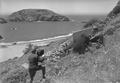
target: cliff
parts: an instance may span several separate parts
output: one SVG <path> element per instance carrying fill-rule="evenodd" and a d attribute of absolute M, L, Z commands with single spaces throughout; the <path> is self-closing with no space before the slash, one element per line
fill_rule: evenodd
<path fill-rule="evenodd" d="M 70 21 L 70 19 L 68 17 L 64 16 L 58 14 L 53 12 L 53 11 L 45 9 L 25 9 L 12 13 L 13 14 L 9 15 L 8 20 L 11 22 L 32 22 L 47 21 L 59 21 L 57 22 L 66 21 Z"/>
<path fill-rule="evenodd" d="M 117 16 L 119 13 L 120 15 L 120 2 L 119 0 L 117 4 L 107 16 L 111 18 Z"/>

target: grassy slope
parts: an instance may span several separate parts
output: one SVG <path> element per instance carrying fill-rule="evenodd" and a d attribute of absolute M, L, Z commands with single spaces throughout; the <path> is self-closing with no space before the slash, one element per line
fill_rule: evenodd
<path fill-rule="evenodd" d="M 79 55 L 79 54 L 72 53 L 68 56 L 62 59 L 64 61 L 61 61 L 62 67 L 64 64 L 64 73 L 61 75 L 56 79 L 57 83 L 115 83 L 120 82 L 119 77 L 120 79 L 120 55 L 119 57 L 120 51 L 120 47 L 119 49 L 120 43 L 120 33 L 119 29 L 120 27 L 117 25 L 120 25 L 120 22 L 116 21 L 117 19 L 118 21 L 119 16 L 115 17 L 117 18 L 111 19 L 113 20 L 106 25 L 108 26 L 105 26 L 105 31 L 102 31 L 106 34 L 104 35 L 105 39 L 105 46 L 99 49 L 97 49 L 93 47 L 91 49 L 92 52 L 87 52 L 84 54 Z M 113 29 L 113 31 L 110 30 Z"/>
<path fill-rule="evenodd" d="M 70 46 L 73 40 L 73 38 L 68 38 L 66 42 L 66 40 L 62 40 L 58 42 L 54 42 L 49 45 L 44 47 L 40 47 L 40 48 L 44 48 L 46 51 L 45 55 L 48 58 L 46 62 L 47 71 L 46 75 L 49 79 L 44 82 L 45 83 L 120 83 L 120 41 L 120 25 L 120 19 L 119 21 L 120 15 L 117 15 L 116 18 L 112 18 L 104 27 L 104 29 L 102 32 L 104 35 L 105 41 L 104 39 L 105 44 L 106 45 L 98 49 L 93 45 L 94 46 L 89 47 L 90 51 L 86 52 L 83 54 L 74 53 L 72 50 L 72 48 L 68 49 L 70 51 L 68 52 L 64 52 L 63 48 L 64 49 Z M 26 70 L 20 65 L 22 64 L 26 62 L 27 62 L 27 56 L 29 56 L 29 54 L 27 54 L 19 58 L 11 61 L 7 61 L 0 64 L 0 69 L 2 65 L 2 69 L 0 71 L 0 75 L 3 80 L 5 80 L 5 82 L 5 83 L 20 83 L 19 79 L 17 82 L 16 79 L 15 80 L 14 75 L 17 75 L 14 72 L 20 69 L 24 70 L 17 73 L 18 76 L 22 76 L 17 78 L 20 79 L 22 79 L 22 83 L 24 83 L 23 80 L 24 78 L 27 79 L 27 74 L 19 74 L 22 72 L 26 73 Z M 39 82 L 35 82 L 41 79 L 40 78 L 41 73 L 39 72 L 38 72 L 35 77 L 34 83 L 41 83 Z M 17 64 L 17 66 L 19 65 L 18 69 L 15 70 Z M 13 78 L 14 79 L 13 81 L 15 82 L 10 82 Z M 9 77 L 10 76 L 12 79 L 8 79 Z M 10 75 L 12 75 L 14 76 L 12 78 Z M 11 64 L 10 67 L 7 65 Z M 7 82 L 6 81 L 7 79 L 9 81 Z M 49 58 L 48 56 L 49 54 Z"/>

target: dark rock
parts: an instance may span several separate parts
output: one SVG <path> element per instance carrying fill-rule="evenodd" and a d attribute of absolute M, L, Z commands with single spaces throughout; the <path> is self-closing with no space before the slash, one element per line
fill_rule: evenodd
<path fill-rule="evenodd" d="M 95 36 L 92 40 L 91 38 L 90 43 L 93 44 L 93 43 L 97 45 L 95 46 L 97 50 L 98 49 L 103 46 L 105 46 L 104 43 L 104 35 L 100 34 L 101 35 Z"/>
<path fill-rule="evenodd" d="M 0 34 L 0 40 L 4 39 L 3 38 Z"/>
<path fill-rule="evenodd" d="M 12 22 L 32 22 L 47 21 L 59 21 L 57 22 L 62 21 L 70 21 L 70 19 L 69 18 L 55 13 L 50 10 L 44 9 L 24 9 L 19 11 L 18 11 L 11 14 L 8 18 L 9 21 Z"/>
<path fill-rule="evenodd" d="M 0 23 L 3 24 L 8 22 L 3 18 L 0 18 Z"/>

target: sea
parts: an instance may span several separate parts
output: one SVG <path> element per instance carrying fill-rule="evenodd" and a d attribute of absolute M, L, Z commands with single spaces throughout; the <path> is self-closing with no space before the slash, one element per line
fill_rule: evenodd
<path fill-rule="evenodd" d="M 0 41 L 0 42 L 4 43 L 2 42 L 6 43 L 11 42 L 26 41 L 35 40 L 43 39 L 47 38 L 52 37 L 63 35 L 70 33 L 74 31 L 80 30 L 84 25 L 83 21 L 84 22 L 86 22 L 90 20 L 90 19 L 97 18 L 102 19 L 106 16 L 104 15 L 65 15 L 71 19 L 73 20 L 70 22 L 40 22 L 24 23 L 12 23 L 0 24 L 0 35 L 3 36 L 4 39 Z"/>
<path fill-rule="evenodd" d="M 83 28 L 84 24 L 83 22 L 86 22 L 90 20 L 90 19 L 97 18 L 102 19 L 106 16 L 104 15 L 65 15 L 67 16 L 74 21 L 68 22 L 41 22 L 25 23 L 12 23 L 0 24 L 0 35 L 4 37 L 4 39 L 2 40 L 0 40 L 0 43 L 5 43 L 3 44 L 14 42 L 28 41 L 35 40 L 47 39 L 47 38 L 59 36 L 68 34 L 74 31 L 81 30 Z M 15 45 L 7 47 L 1 48 L 0 49 L 0 62 L 1 62 L 5 61 L 9 59 L 13 59 L 15 57 L 21 57 L 23 55 L 23 51 L 25 47 L 24 45 L 20 45 L 14 46 Z"/>

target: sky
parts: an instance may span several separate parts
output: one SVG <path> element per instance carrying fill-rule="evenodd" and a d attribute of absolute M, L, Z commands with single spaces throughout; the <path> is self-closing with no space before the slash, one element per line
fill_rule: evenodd
<path fill-rule="evenodd" d="M 110 12 L 116 4 L 119 1 L 117 0 L 0 0 L 0 14 L 11 14 L 13 12 L 23 9 L 31 8 L 34 9 L 49 9 L 57 13 L 62 14 L 106 14 Z"/>

